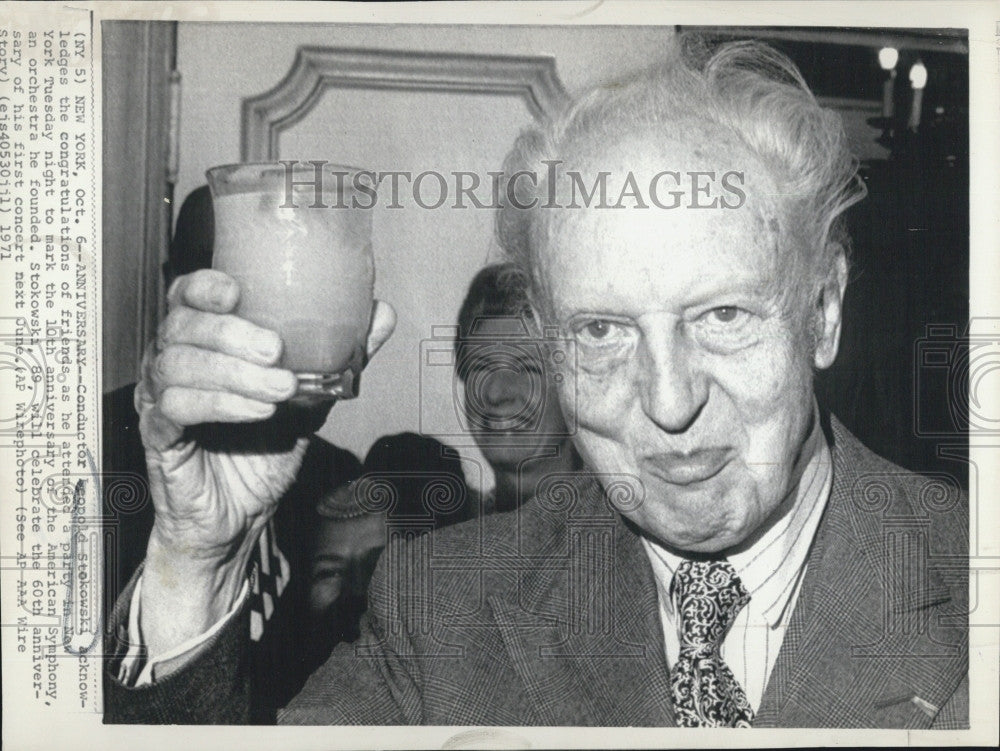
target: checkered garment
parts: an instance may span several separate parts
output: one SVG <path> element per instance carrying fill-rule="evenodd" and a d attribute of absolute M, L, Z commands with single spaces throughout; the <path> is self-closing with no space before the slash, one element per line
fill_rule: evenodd
<path fill-rule="evenodd" d="M 263 530 L 251 560 L 251 581 L 249 602 L 250 614 L 249 634 L 252 641 L 259 642 L 262 638 L 268 621 L 274 612 L 278 600 L 283 593 L 290 579 L 290 565 L 278 546 L 276 533 L 272 519 Z"/>

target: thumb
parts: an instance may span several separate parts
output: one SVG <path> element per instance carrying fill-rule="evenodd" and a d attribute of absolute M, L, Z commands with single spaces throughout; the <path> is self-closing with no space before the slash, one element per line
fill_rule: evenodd
<path fill-rule="evenodd" d="M 390 337 L 394 330 L 397 318 L 394 309 L 386 301 L 376 300 L 373 306 L 372 317 L 366 347 L 367 358 L 371 359 L 375 354 Z"/>

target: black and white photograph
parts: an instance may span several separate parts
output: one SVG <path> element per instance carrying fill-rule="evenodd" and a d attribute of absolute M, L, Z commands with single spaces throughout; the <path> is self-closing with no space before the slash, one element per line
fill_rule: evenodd
<path fill-rule="evenodd" d="M 968 731 L 984 708 L 972 668 L 996 661 L 996 548 L 976 544 L 991 537 L 975 438 L 996 442 L 997 322 L 974 304 L 974 148 L 969 24 L 921 24 L 900 11 L 882 25 L 792 23 L 771 12 L 744 26 L 643 19 L 641 2 L 618 24 L 532 19 L 523 2 L 507 22 L 421 22 L 306 21 L 258 16 L 250 2 L 244 19 L 181 16 L 100 19 L 100 370 L 101 682 L 104 726 L 219 725 L 325 726 L 335 747 L 397 747 L 379 727 L 455 726 L 445 748 L 533 747 L 531 729 L 573 729 L 573 746 L 597 744 L 579 729 L 823 729 L 808 745 L 830 743 L 827 730 Z M 734 731 L 720 745 L 760 745 L 766 737 Z"/>

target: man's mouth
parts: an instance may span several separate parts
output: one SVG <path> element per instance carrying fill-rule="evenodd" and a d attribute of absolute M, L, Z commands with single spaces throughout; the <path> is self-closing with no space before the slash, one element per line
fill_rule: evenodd
<path fill-rule="evenodd" d="M 733 451 L 729 447 L 697 449 L 689 452 L 667 452 L 645 456 L 641 464 L 647 472 L 672 485 L 686 486 L 706 481 L 719 474 L 733 458 Z"/>
<path fill-rule="evenodd" d="M 484 430 L 493 433 L 522 433 L 530 429 L 532 425 L 532 415 L 528 414 L 514 414 L 512 415 L 480 415 L 476 421 L 480 430 Z"/>

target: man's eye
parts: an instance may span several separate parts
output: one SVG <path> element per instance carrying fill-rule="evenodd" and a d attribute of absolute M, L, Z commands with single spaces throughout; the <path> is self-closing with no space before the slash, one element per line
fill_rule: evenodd
<path fill-rule="evenodd" d="M 606 319 L 582 318 L 570 325 L 576 347 L 576 363 L 585 370 L 596 372 L 596 369 L 605 368 L 622 361 L 635 345 L 636 333 L 635 327 L 629 323 Z"/>
<path fill-rule="evenodd" d="M 338 579 L 343 578 L 345 572 L 341 569 L 333 568 L 323 568 L 321 569 L 314 570 L 312 577 L 313 581 L 317 582 L 330 579 Z"/>
<path fill-rule="evenodd" d="M 611 332 L 611 326 L 610 322 L 602 320 L 594 320 L 584 326 L 585 333 L 592 338 L 598 340 L 606 338 Z"/>
<path fill-rule="evenodd" d="M 739 308 L 728 306 L 724 306 L 713 309 L 710 313 L 714 320 L 721 323 L 730 323 L 736 320 L 740 312 Z"/>
<path fill-rule="evenodd" d="M 761 318 L 747 310 L 736 306 L 718 306 L 707 311 L 696 319 L 694 329 L 695 335 L 704 347 L 712 351 L 727 352 L 739 350 L 757 340 L 760 335 Z"/>
<path fill-rule="evenodd" d="M 604 319 L 585 319 L 573 328 L 577 344 L 581 347 L 600 350 L 605 352 L 611 349 L 615 349 L 626 344 L 629 337 L 629 327 L 616 321 Z"/>

